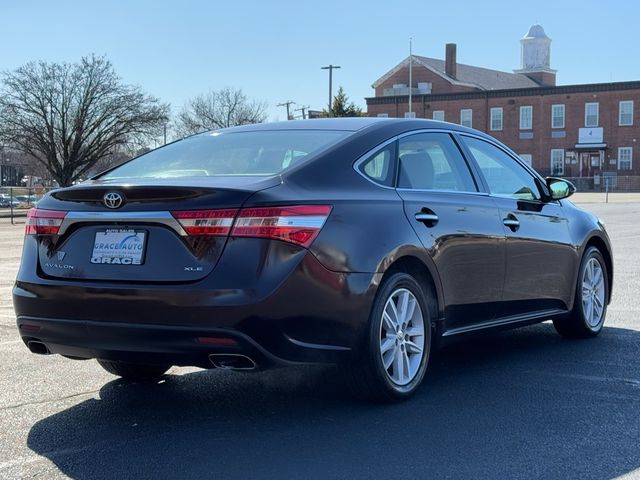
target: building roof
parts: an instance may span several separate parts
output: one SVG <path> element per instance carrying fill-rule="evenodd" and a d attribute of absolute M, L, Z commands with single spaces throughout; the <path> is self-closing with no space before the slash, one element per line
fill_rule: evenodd
<path fill-rule="evenodd" d="M 438 59 L 413 55 L 414 66 L 419 65 L 423 66 L 455 85 L 467 86 L 483 90 L 494 90 L 524 88 L 539 87 L 539 84 L 524 75 L 500 71 L 457 63 L 457 73 L 456 78 L 452 78 L 445 73 L 445 61 Z M 372 86 L 375 88 L 379 86 L 396 72 L 409 65 L 409 57 L 408 57 L 376 81 Z"/>
<path fill-rule="evenodd" d="M 536 24 L 531 26 L 530 27 L 527 33 L 523 38 L 538 38 L 549 39 L 549 38 L 544 31 L 543 27 L 540 25 Z"/>

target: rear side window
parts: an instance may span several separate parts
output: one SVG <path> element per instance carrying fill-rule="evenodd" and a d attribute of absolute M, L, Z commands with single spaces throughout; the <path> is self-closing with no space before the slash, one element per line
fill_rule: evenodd
<path fill-rule="evenodd" d="M 403 188 L 425 190 L 439 190 L 476 192 L 477 188 L 467 164 L 457 146 L 449 134 L 433 132 L 435 133 L 422 133 L 404 137 L 399 140 L 399 159 L 400 169 L 398 187 Z"/>
<path fill-rule="evenodd" d="M 120 166 L 102 176 L 103 179 L 147 177 L 154 178 L 228 176 L 268 176 L 277 174 L 288 168 L 301 162 L 310 155 L 318 152 L 346 137 L 352 132 L 321 130 L 281 130 L 228 133 L 214 132 L 190 137 L 150 152 Z"/>
<path fill-rule="evenodd" d="M 464 142 L 469 148 L 489 186 L 490 192 L 494 195 L 515 198 L 521 200 L 540 200 L 540 193 L 533 176 L 513 158 L 501 149 L 488 142 L 472 137 L 463 136 Z"/>
<path fill-rule="evenodd" d="M 382 185 L 389 186 L 393 186 L 395 170 L 394 164 L 395 152 L 395 143 L 392 143 L 373 154 L 359 165 L 358 170 L 373 181 Z"/>

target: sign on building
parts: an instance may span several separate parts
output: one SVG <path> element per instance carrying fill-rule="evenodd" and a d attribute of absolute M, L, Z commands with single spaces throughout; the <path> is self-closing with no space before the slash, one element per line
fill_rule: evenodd
<path fill-rule="evenodd" d="M 578 144 L 598 144 L 603 143 L 603 127 L 594 127 L 592 128 L 579 128 Z"/>

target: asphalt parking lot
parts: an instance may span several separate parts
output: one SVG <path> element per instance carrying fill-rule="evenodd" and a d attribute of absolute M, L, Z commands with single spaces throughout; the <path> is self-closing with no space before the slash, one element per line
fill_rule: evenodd
<path fill-rule="evenodd" d="M 280 479 L 361 478 L 640 478 L 640 207 L 640 203 L 584 204 L 606 222 L 613 242 L 615 262 L 614 294 L 604 331 L 596 340 L 563 341 L 548 323 L 513 331 L 494 334 L 446 348 L 435 357 L 422 389 L 412 401 L 390 406 L 363 405 L 345 395 L 337 370 L 326 368 L 295 368 L 248 374 L 173 368 L 158 385 L 125 384 L 102 370 L 94 361 L 73 361 L 55 356 L 42 357 L 30 354 L 19 339 L 9 293 L 18 267 L 23 227 L 0 222 L 0 478 L 89 479 L 112 478 L 276 478 Z"/>

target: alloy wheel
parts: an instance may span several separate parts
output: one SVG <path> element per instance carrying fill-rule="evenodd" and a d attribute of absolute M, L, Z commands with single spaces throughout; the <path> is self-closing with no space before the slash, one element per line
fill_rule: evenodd
<path fill-rule="evenodd" d="M 585 266 L 582 281 L 582 308 L 584 317 L 588 325 L 592 328 L 598 327 L 603 315 L 605 303 L 605 293 L 604 274 L 603 269 L 597 258 L 590 258 Z"/>
<path fill-rule="evenodd" d="M 383 367 L 388 377 L 395 385 L 402 386 L 409 384 L 416 376 L 419 371 L 423 359 L 425 344 L 424 327 L 424 319 L 418 300 L 410 290 L 403 288 L 394 290 L 387 300 L 384 307 L 380 327 L 380 351 Z"/>

